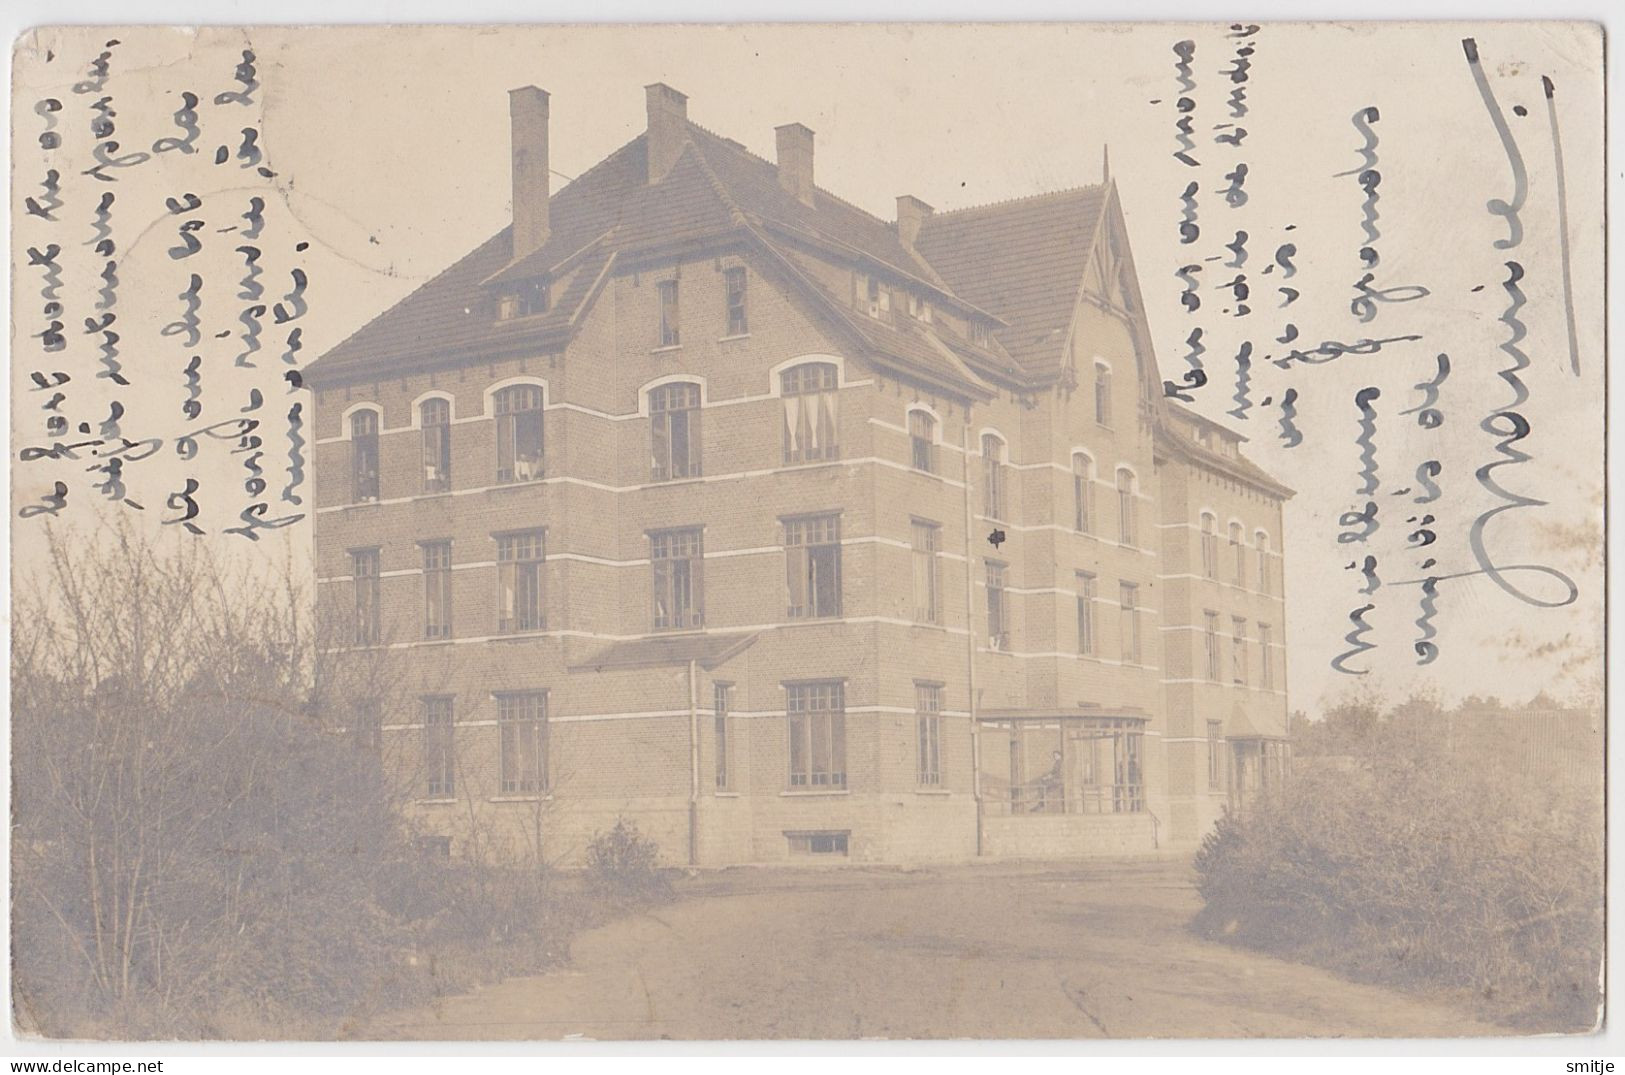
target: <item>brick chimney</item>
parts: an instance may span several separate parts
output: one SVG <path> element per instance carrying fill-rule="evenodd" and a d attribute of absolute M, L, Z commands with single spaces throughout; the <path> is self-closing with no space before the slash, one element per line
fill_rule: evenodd
<path fill-rule="evenodd" d="M 780 186 L 810 207 L 814 201 L 814 132 L 799 122 L 776 127 L 777 174 Z"/>
<path fill-rule="evenodd" d="M 896 198 L 896 224 L 899 237 L 905 246 L 912 249 L 923 224 L 934 212 L 933 207 L 914 196 L 904 195 Z"/>
<path fill-rule="evenodd" d="M 646 85 L 648 182 L 652 184 L 664 177 L 680 156 L 687 137 L 687 96 L 663 83 Z"/>
<path fill-rule="evenodd" d="M 549 94 L 533 85 L 510 90 L 513 227 L 512 231 L 513 259 L 518 260 L 540 248 L 549 236 L 549 219 L 550 178 L 549 165 Z"/>

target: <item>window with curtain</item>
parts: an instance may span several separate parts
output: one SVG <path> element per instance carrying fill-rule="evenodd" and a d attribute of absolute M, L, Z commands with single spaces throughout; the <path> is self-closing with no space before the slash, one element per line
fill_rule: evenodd
<path fill-rule="evenodd" d="M 785 417 L 784 438 L 784 463 L 800 463 L 838 459 L 837 431 L 838 423 L 837 368 L 831 363 L 808 363 L 784 371 L 780 377 Z"/>
<path fill-rule="evenodd" d="M 423 486 L 425 493 L 444 492 L 450 490 L 451 472 L 451 407 L 448 400 L 435 398 L 424 401 L 420 407 L 424 482 Z"/>
<path fill-rule="evenodd" d="M 543 531 L 538 530 L 498 535 L 499 631 L 505 633 L 539 630 L 545 626 L 543 570 L 545 548 Z"/>
<path fill-rule="evenodd" d="M 786 684 L 789 745 L 789 786 L 794 789 L 844 789 L 847 785 L 844 716 L 844 685 L 838 682 Z"/>
<path fill-rule="evenodd" d="M 841 615 L 841 552 L 839 515 L 832 514 L 784 520 L 788 594 L 788 616 L 793 619 L 837 617 Z"/>
<path fill-rule="evenodd" d="M 529 481 L 543 477 L 543 409 L 542 389 L 535 385 L 513 385 L 498 391 L 494 398 L 494 413 L 497 426 L 497 482 Z"/>
<path fill-rule="evenodd" d="M 742 336 L 749 332 L 746 299 L 747 277 L 745 267 L 732 267 L 724 271 L 726 318 L 726 336 Z"/>
<path fill-rule="evenodd" d="M 502 795 L 535 795 L 546 791 L 548 786 L 548 734 L 546 693 L 539 691 L 500 693 L 496 696 L 498 712 L 500 785 Z"/>
<path fill-rule="evenodd" d="M 655 387 L 649 391 L 649 406 L 651 418 L 651 453 L 653 478 L 657 481 L 694 477 L 701 475 L 700 430 L 700 387 L 693 383 L 674 383 Z"/>
<path fill-rule="evenodd" d="M 650 536 L 651 565 L 653 578 L 653 626 L 657 631 L 703 627 L 703 541 L 701 528 L 687 528 L 652 532 Z"/>
<path fill-rule="evenodd" d="M 448 540 L 422 543 L 424 595 L 424 638 L 429 639 L 444 639 L 452 637 L 452 544 Z"/>

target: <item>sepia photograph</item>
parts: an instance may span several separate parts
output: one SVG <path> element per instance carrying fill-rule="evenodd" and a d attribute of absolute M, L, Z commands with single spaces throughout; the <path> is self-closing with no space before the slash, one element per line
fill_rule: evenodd
<path fill-rule="evenodd" d="M 1213 22 L 33 27 L 12 42 L 9 977 L 13 1043 L 759 1042 L 1452 1039 L 1464 1049 L 1559 1035 L 1584 1053 L 1605 1029 L 1605 175 L 1603 26 L 1592 22 Z"/>

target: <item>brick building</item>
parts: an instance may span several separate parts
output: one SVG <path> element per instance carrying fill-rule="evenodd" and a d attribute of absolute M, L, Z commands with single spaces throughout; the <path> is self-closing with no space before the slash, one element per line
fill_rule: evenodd
<path fill-rule="evenodd" d="M 814 133 L 797 123 L 778 127 L 776 163 L 689 122 L 685 96 L 659 83 L 647 88 L 648 130 L 555 192 L 548 167 L 548 95 L 531 86 L 511 92 L 513 223 L 313 363 L 319 601 L 346 624 L 346 647 L 398 654 L 403 701 L 373 718 L 415 787 L 413 810 L 454 837 L 469 820 L 540 839 L 553 859 L 577 860 L 591 835 L 629 816 L 676 862 L 721 863 L 838 856 L 873 861 L 1118 853 L 1194 844 L 1225 806 L 1282 774 L 1286 725 L 1280 512 L 1288 490 L 1243 458 L 1235 434 L 1163 399 L 1115 185 L 1096 185 L 948 213 L 903 196 L 885 223 L 814 185 Z"/>

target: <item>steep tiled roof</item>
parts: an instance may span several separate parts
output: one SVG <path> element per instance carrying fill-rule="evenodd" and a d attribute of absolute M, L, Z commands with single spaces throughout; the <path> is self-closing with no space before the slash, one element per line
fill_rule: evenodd
<path fill-rule="evenodd" d="M 1106 187 L 1096 185 L 955 211 L 937 212 L 926 219 L 914 245 L 959 296 L 998 315 L 1011 326 L 997 334 L 1009 353 L 1033 376 L 1052 376 L 1060 368 L 1064 340 L 1105 200 Z"/>
<path fill-rule="evenodd" d="M 641 134 L 555 193 L 549 204 L 550 234 L 542 247 L 515 262 L 510 229 L 504 229 L 336 346 L 306 370 L 312 380 L 385 376 L 457 359 L 564 346 L 613 258 L 645 250 L 669 251 L 731 235 L 769 247 L 847 332 L 877 353 L 939 381 L 984 394 L 968 371 L 1018 381 L 1053 372 L 1099 205 L 1099 187 L 936 216 L 914 250 L 902 242 L 894 226 L 817 187 L 808 205 L 783 188 L 775 165 L 730 140 L 688 123 L 685 146 L 671 170 L 656 184 L 647 183 L 647 138 Z M 884 324 L 851 311 L 848 298 L 819 286 L 803 258 L 832 255 L 914 282 L 934 293 L 934 301 L 1014 322 L 987 348 L 914 323 Z M 495 317 L 496 286 L 546 274 L 551 278 L 551 308 L 543 315 L 505 322 Z"/>

